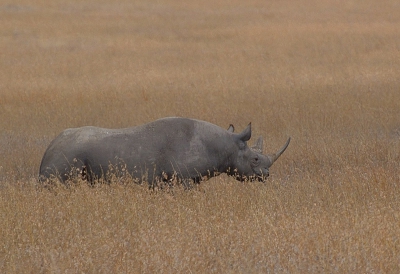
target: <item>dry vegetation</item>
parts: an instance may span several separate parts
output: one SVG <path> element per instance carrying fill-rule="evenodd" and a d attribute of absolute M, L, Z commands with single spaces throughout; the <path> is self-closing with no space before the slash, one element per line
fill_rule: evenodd
<path fill-rule="evenodd" d="M 400 251 L 400 6 L 398 1 L 312 1 L 175 1 L 50 1 L 30 0 L 12 4 L 2 1 L 0 13 L 0 273 L 7 273 L 275 273 L 399 273 Z M 224 127 L 233 122 L 239 131 L 252 120 L 255 136 L 264 135 L 266 150 L 271 151 L 280 147 L 288 136 L 292 136 L 292 144 L 271 170 L 271 176 L 266 183 L 240 183 L 224 175 L 202 183 L 196 190 L 149 191 L 146 187 L 129 183 L 109 185 L 43 188 L 35 182 L 40 160 L 49 142 L 64 128 L 90 125 L 107 127 L 124 127 L 137 125 L 165 116 L 185 116 L 206 120 Z"/>

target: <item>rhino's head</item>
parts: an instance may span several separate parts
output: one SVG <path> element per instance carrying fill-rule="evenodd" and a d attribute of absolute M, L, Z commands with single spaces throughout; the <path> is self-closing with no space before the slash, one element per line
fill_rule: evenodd
<path fill-rule="evenodd" d="M 241 181 L 246 180 L 256 180 L 262 181 L 269 176 L 269 169 L 272 165 L 280 156 L 284 152 L 288 146 L 290 142 L 290 137 L 285 144 L 277 153 L 264 155 L 263 152 L 263 140 L 262 135 L 258 138 L 254 146 L 250 147 L 247 146 L 247 142 L 251 137 L 251 122 L 243 132 L 237 134 L 233 134 L 233 137 L 239 149 L 234 170 L 230 175 L 235 175 L 236 179 Z M 227 130 L 233 133 L 234 129 L 231 127 Z"/>

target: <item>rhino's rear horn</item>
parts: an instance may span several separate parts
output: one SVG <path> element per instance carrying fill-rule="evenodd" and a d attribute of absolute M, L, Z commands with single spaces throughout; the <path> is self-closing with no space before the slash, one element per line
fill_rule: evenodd
<path fill-rule="evenodd" d="M 260 135 L 256 142 L 251 148 L 258 153 L 262 154 L 263 152 L 263 137 L 261 136 Z"/>

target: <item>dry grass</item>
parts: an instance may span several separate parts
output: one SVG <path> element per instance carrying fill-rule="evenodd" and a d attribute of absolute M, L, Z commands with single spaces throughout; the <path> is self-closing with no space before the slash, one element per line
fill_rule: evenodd
<path fill-rule="evenodd" d="M 400 175 L 399 171 L 400 153 L 400 7 L 397 1 L 268 1 L 211 1 L 183 4 L 179 1 L 55 1 L 49 2 L 36 0 L 10 4 L 0 3 L 0 174 L 0 273 L 56 273 L 60 272 L 121 273 L 258 273 L 262 272 L 305 273 L 398 273 L 400 269 Z M 255 136 L 264 135 L 267 151 L 274 151 L 283 144 L 287 136 L 292 136 L 292 144 L 271 170 L 271 176 L 266 183 L 239 183 L 224 175 L 202 183 L 198 189 L 151 192 L 145 187 L 133 184 L 99 185 L 93 188 L 84 185 L 68 188 L 60 186 L 48 191 L 37 185 L 36 178 L 41 157 L 50 141 L 63 129 L 90 124 L 105 127 L 125 127 L 141 124 L 165 116 L 186 116 L 206 120 L 224 127 L 233 122 L 239 131 L 252 120 Z"/>

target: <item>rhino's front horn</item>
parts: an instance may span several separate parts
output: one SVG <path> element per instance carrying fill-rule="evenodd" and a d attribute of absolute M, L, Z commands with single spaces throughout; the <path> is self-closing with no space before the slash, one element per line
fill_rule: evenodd
<path fill-rule="evenodd" d="M 277 153 L 273 154 L 271 158 L 272 158 L 272 163 L 276 161 L 286 149 L 288 146 L 290 142 L 291 139 L 290 136 L 285 144 Z"/>

